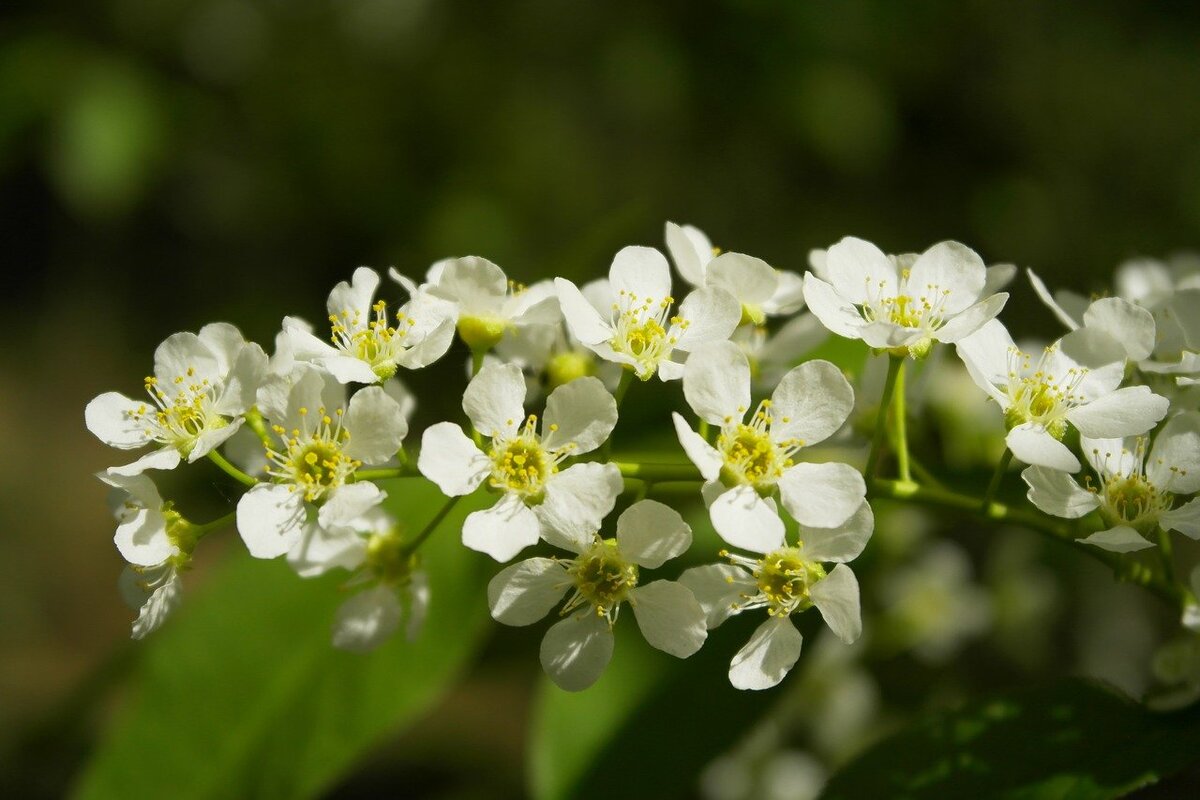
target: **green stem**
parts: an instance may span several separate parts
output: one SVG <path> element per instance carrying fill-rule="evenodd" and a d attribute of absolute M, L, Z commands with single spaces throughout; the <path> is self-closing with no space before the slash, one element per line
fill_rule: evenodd
<path fill-rule="evenodd" d="M 918 480 L 928 485 L 938 488 L 945 489 L 944 484 L 938 479 L 936 475 L 923 465 L 918 459 L 910 457 L 910 462 L 912 471 L 916 476 Z"/>
<path fill-rule="evenodd" d="M 1006 448 L 994 472 L 987 488 L 981 504 L 981 509 L 986 513 L 989 507 L 992 503 L 997 493 L 1013 457 L 1013 453 L 1010 449 Z"/>
<path fill-rule="evenodd" d="M 367 480 L 381 480 L 412 477 L 419 477 L 420 473 L 411 462 L 405 462 L 398 467 L 392 468 L 383 468 L 363 470 L 358 470 L 348 478 L 348 482 L 357 482 Z"/>
<path fill-rule="evenodd" d="M 210 533 L 224 528 L 236 522 L 236 510 L 210 522 L 193 526 L 192 535 L 195 541 L 199 540 Z"/>
<path fill-rule="evenodd" d="M 621 475 L 627 478 L 635 478 L 656 483 L 661 482 L 702 482 L 702 477 L 694 465 L 690 463 L 648 463 L 615 461 Z"/>
<path fill-rule="evenodd" d="M 471 348 L 472 364 L 472 377 L 476 376 L 479 372 L 484 364 L 484 360 L 488 352 L 488 348 L 483 347 Z"/>
<path fill-rule="evenodd" d="M 874 475 L 881 457 L 887 425 L 887 419 L 898 375 L 903 365 L 904 358 L 900 356 L 889 356 L 888 370 L 881 398 L 869 455 L 864 472 L 864 475 L 869 485 L 874 479 Z"/>
<path fill-rule="evenodd" d="M 869 497 L 883 497 L 933 507 L 959 510 L 989 521 L 1017 524 L 1030 529 L 1056 541 L 1072 544 L 1077 540 L 1078 528 L 1064 521 L 1058 521 L 1027 511 L 1010 508 L 1000 503 L 993 502 L 984 507 L 978 498 L 940 489 L 934 489 L 909 482 L 882 479 L 872 482 Z M 1178 605 L 1182 599 L 1178 588 L 1141 562 L 1127 560 L 1120 554 L 1092 547 L 1086 547 L 1078 550 L 1110 567 L 1120 580 L 1142 586 L 1173 605 Z"/>
<path fill-rule="evenodd" d="M 906 482 L 911 481 L 909 450 L 907 437 L 906 396 L 905 384 L 906 360 L 901 358 L 899 367 L 896 374 L 893 398 L 893 417 L 896 434 L 896 445 L 898 469 L 900 480 Z"/>
<path fill-rule="evenodd" d="M 215 449 L 207 454 L 209 459 L 221 469 L 234 479 L 243 484 L 251 487 L 256 485 L 258 481 L 235 466 L 231 463 Z"/>
<path fill-rule="evenodd" d="M 1175 571 L 1174 565 L 1173 546 L 1168 532 L 1164 529 L 1160 527 L 1158 531 L 1158 536 L 1159 552 L 1166 579 L 1174 586 L 1178 587 L 1178 581 Z"/>
<path fill-rule="evenodd" d="M 460 500 L 462 496 L 455 496 L 447 499 L 442 507 L 420 533 L 414 538 L 412 542 L 406 544 L 403 551 L 407 554 L 411 554 L 417 550 L 424 542 L 439 526 Z"/>
<path fill-rule="evenodd" d="M 614 397 L 618 410 L 621 405 L 630 386 L 635 378 L 634 372 L 628 368 L 623 368 L 618 386 L 614 394 Z"/>

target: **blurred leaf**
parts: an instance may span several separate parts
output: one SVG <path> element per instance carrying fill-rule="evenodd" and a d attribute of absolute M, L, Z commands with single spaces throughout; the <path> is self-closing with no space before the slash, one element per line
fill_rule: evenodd
<path fill-rule="evenodd" d="M 1056 798 L 1083 800 L 1118 797 L 1196 762 L 1200 751 L 1200 708 L 1173 714 L 1154 714 L 1103 687 L 1074 678 L 1043 687 L 994 696 L 951 713 L 934 713 L 875 745 L 832 779 L 823 797 L 827 799 L 872 797 L 909 798 L 986 797 Z"/>
<path fill-rule="evenodd" d="M 544 679 L 533 720 L 530 751 L 532 793 L 539 800 L 611 798 L 615 780 L 636 781 L 636 796 L 661 798 L 694 796 L 697 776 L 710 761 L 736 743 L 779 697 L 775 692 L 742 692 L 731 687 L 727 676 L 729 660 L 749 637 L 754 625 L 762 621 L 754 615 L 734 619 L 712 632 L 702 651 L 683 661 L 651 649 L 641 638 L 630 612 L 617 626 L 618 639 L 613 660 L 598 684 L 581 693 L 566 693 Z"/>
<path fill-rule="evenodd" d="M 419 639 L 411 644 L 400 635 L 370 655 L 347 654 L 330 646 L 330 628 L 336 608 L 347 595 L 337 590 L 346 573 L 309 581 L 298 579 L 282 561 L 259 562 L 243 556 L 231 560 L 200 596 L 187 599 L 179 615 L 147 643 L 133 698 L 89 765 L 77 793 L 82 798 L 141 797 L 201 798 L 248 797 L 310 797 L 325 789 L 385 735 L 420 717 L 451 684 L 479 646 L 487 617 L 483 595 L 486 577 L 482 558 L 463 549 L 457 533 L 466 514 L 492 499 L 482 492 L 461 502 L 423 548 L 432 591 L 430 615 Z M 437 489 L 422 480 L 388 484 L 389 504 L 415 534 L 444 501 Z"/>

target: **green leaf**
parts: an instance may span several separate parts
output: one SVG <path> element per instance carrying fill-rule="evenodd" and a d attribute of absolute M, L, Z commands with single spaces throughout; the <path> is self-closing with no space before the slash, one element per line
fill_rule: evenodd
<path fill-rule="evenodd" d="M 775 692 L 743 692 L 731 687 L 727 675 L 730 657 L 747 641 L 760 616 L 747 614 L 712 631 L 702 651 L 683 661 L 652 649 L 641 638 L 631 613 L 621 615 L 614 657 L 601 680 L 583 693 L 567 693 L 543 679 L 535 711 L 529 751 L 532 793 L 539 800 L 609 798 L 616 794 L 661 798 L 694 796 L 697 776 L 707 763 L 734 744 L 779 697 Z M 637 782 L 633 793 L 621 780 Z"/>
<path fill-rule="evenodd" d="M 348 594 L 338 590 L 347 573 L 311 580 L 299 579 L 282 560 L 264 563 L 242 555 L 234 558 L 150 640 L 133 683 L 136 693 L 88 766 L 76 793 L 81 798 L 170 797 L 174 800 L 237 797 L 311 797 L 324 790 L 385 736 L 418 718 L 448 688 L 477 649 L 488 626 L 484 592 L 489 564 L 461 546 L 458 532 L 466 514 L 492 500 L 484 493 L 463 499 L 422 549 L 433 595 L 425 628 L 415 642 L 407 642 L 402 633 L 370 655 L 344 653 L 330 646 L 333 613 Z M 415 534 L 445 501 L 432 484 L 412 480 L 389 484 L 389 505 Z"/>
<path fill-rule="evenodd" d="M 1086 800 L 1118 797 L 1197 762 L 1200 752 L 1200 708 L 1171 714 L 1155 714 L 1094 683 L 1073 679 L 1046 686 L 994 696 L 950 713 L 935 713 L 876 744 L 833 778 L 823 796 L 827 800 L 868 797 L 911 798 L 990 797 Z"/>

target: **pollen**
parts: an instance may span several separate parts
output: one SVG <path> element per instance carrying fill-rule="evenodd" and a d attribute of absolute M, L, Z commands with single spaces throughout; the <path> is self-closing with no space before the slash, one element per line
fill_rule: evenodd
<path fill-rule="evenodd" d="M 748 484 L 760 489 L 770 489 L 786 469 L 794 464 L 793 457 L 796 451 L 803 446 L 803 441 L 796 439 L 773 440 L 771 428 L 774 421 L 770 400 L 763 400 L 747 423 L 727 417 L 717 441 L 717 447 L 724 457 L 722 480 L 728 485 Z"/>
<path fill-rule="evenodd" d="M 338 314 L 332 314 L 328 317 L 331 324 L 331 342 L 344 354 L 367 363 L 382 381 L 394 376 L 398 368 L 398 360 L 408 347 L 407 337 L 414 321 L 397 312 L 395 326 L 390 325 L 386 303 L 381 300 L 372 305 L 370 312 L 365 316 L 359 311 L 344 310 Z"/>
<path fill-rule="evenodd" d="M 602 539 L 597 536 L 596 541 L 587 551 L 569 562 L 566 570 L 576 590 L 560 612 L 564 616 L 585 605 L 590 605 L 594 613 L 615 623 L 621 602 L 627 599 L 630 591 L 638 585 L 639 573 L 637 565 L 627 561 L 620 555 L 615 539 Z"/>
<path fill-rule="evenodd" d="M 323 408 L 319 410 L 316 424 L 309 428 L 308 408 L 298 410 L 304 423 L 303 429 L 294 429 L 288 434 L 280 425 L 273 428 L 284 444 L 280 450 L 268 448 L 268 474 L 282 483 L 290 485 L 294 490 L 303 492 L 305 500 L 312 502 L 320 500 L 328 491 L 343 484 L 362 463 L 346 455 L 344 448 L 349 439 L 349 432 L 342 427 L 342 409 L 337 410 L 331 417 Z"/>
<path fill-rule="evenodd" d="M 153 405 L 142 403 L 136 410 L 129 412 L 130 419 L 141 426 L 149 439 L 173 446 L 185 457 L 190 454 L 200 436 L 207 432 L 227 427 L 229 420 L 214 411 L 216 389 L 208 379 L 197 380 L 195 367 L 185 368 L 185 374 L 176 376 L 168 383 L 167 390 L 156 377 L 145 377 L 145 389 Z"/>

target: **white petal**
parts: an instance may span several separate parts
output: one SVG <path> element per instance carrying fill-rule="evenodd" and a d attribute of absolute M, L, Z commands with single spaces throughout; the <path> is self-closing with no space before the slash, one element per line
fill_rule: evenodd
<path fill-rule="evenodd" d="M 953 343 L 977 331 L 986 323 L 996 317 L 1005 305 L 1009 296 L 1006 292 L 992 295 L 964 310 L 956 315 L 940 328 L 934 331 L 934 337 L 938 342 Z"/>
<path fill-rule="evenodd" d="M 679 306 L 678 315 L 688 324 L 680 333 L 675 348 L 683 352 L 691 352 L 712 343 L 729 339 L 741 318 L 741 305 L 734 297 L 722 289 L 706 287 L 692 291 Z"/>
<path fill-rule="evenodd" d="M 305 508 L 302 494 L 279 485 L 258 484 L 244 494 L 237 505 L 237 528 L 251 555 L 258 558 L 274 558 L 288 552 L 300 538 L 305 520 Z"/>
<path fill-rule="evenodd" d="M 1020 474 L 1029 487 L 1028 498 L 1039 510 L 1054 516 L 1072 519 L 1082 517 L 1099 506 L 1100 501 L 1095 494 L 1084 489 L 1069 475 L 1062 471 L 1039 466 L 1029 466 Z"/>
<path fill-rule="evenodd" d="M 1122 263 L 1117 269 L 1114 280 L 1119 296 L 1138 302 L 1157 299 L 1173 292 L 1175 288 L 1173 276 L 1165 264 L 1151 259 L 1134 259 Z"/>
<path fill-rule="evenodd" d="M 455 331 L 456 311 L 453 304 L 442 302 L 430 297 L 423 302 L 410 304 L 401 310 L 416 314 L 418 308 L 429 310 L 424 315 L 425 320 L 436 314 L 438 320 L 426 331 L 419 331 L 416 324 L 410 332 L 410 347 L 401 354 L 398 360 L 399 365 L 408 369 L 418 369 L 429 365 L 442 357 L 448 350 L 453 341 Z M 415 319 L 421 324 L 422 317 L 416 315 Z"/>
<path fill-rule="evenodd" d="M 844 337 L 854 339 L 861 338 L 861 331 L 865 324 L 864 319 L 851 303 L 836 292 L 833 286 L 810 273 L 806 273 L 804 280 L 804 295 L 807 307 L 829 331 Z"/>
<path fill-rule="evenodd" d="M 244 419 L 235 419 L 231 423 L 220 428 L 207 430 L 193 440 L 192 448 L 187 457 L 188 463 L 193 463 L 205 457 L 214 450 L 236 435 L 244 423 Z"/>
<path fill-rule="evenodd" d="M 724 462 L 722 455 L 713 447 L 706 442 L 699 434 L 692 430 L 683 417 L 676 412 L 672 412 L 672 417 L 677 435 L 681 445 L 688 457 L 698 469 L 705 480 L 712 481 L 718 477 Z"/>
<path fill-rule="evenodd" d="M 85 407 L 85 422 L 88 430 L 107 445 L 123 449 L 133 449 L 144 446 L 152 440 L 147 433 L 145 424 L 135 421 L 132 415 L 140 409 L 147 407 L 148 403 L 135 401 L 115 392 L 107 392 L 96 397 Z"/>
<path fill-rule="evenodd" d="M 545 558 L 531 558 L 509 566 L 496 575 L 488 584 L 488 602 L 492 617 L 503 624 L 514 626 L 530 625 L 544 618 L 562 599 L 572 582 L 566 570 L 557 560 Z"/>
<path fill-rule="evenodd" d="M 865 302 L 869 296 L 894 297 L 898 292 L 896 267 L 879 248 L 870 242 L 852 237 L 846 237 L 828 249 L 826 256 L 826 268 L 834 289 L 844 299 L 857 305 Z M 813 301 L 805 289 L 809 307 L 813 308 Z"/>
<path fill-rule="evenodd" d="M 670 269 L 667 260 L 657 249 L 640 246 L 628 246 L 621 249 L 614 258 L 609 271 L 609 279 L 613 290 L 621 303 L 623 295 L 634 299 L 638 305 L 649 299 L 656 304 L 671 295 Z"/>
<path fill-rule="evenodd" d="M 827 624 L 836 636 L 848 645 L 858 639 L 862 632 L 859 585 L 853 572 L 844 564 L 839 564 L 823 579 L 814 584 L 810 589 L 810 597 Z"/>
<path fill-rule="evenodd" d="M 730 682 L 735 688 L 745 690 L 762 690 L 770 688 L 780 683 L 799 658 L 802 642 L 802 636 L 788 617 L 770 618 L 758 627 L 747 644 L 733 657 L 729 672 Z"/>
<path fill-rule="evenodd" d="M 684 365 L 680 363 L 670 360 L 659 361 L 657 374 L 660 380 L 664 382 L 681 379 L 683 377 Z"/>
<path fill-rule="evenodd" d="M 705 285 L 705 267 L 713 256 L 712 246 L 706 235 L 697 228 L 689 225 L 681 226 L 668 221 L 665 227 L 665 239 L 667 248 L 678 271 L 685 281 L 697 287 Z"/>
<path fill-rule="evenodd" d="M 693 353 L 684 366 L 683 389 L 687 402 L 700 418 L 718 426 L 732 419 L 741 420 L 750 404 L 751 397 L 750 393 L 751 373 L 747 357 L 740 347 L 732 342 L 725 341 L 711 344 Z"/>
<path fill-rule="evenodd" d="M 244 343 L 226 377 L 220 398 L 214 407 L 215 412 L 228 416 L 237 416 L 242 414 L 255 404 L 257 392 L 265 377 L 269 359 L 257 343 Z M 201 332 L 202 336 L 212 326 L 207 326 Z"/>
<path fill-rule="evenodd" d="M 987 322 L 976 331 L 956 342 L 956 351 L 974 382 L 1005 409 L 1008 405 L 1008 395 L 997 387 L 1007 387 L 1009 382 L 1009 360 L 1011 351 L 1016 347 L 1012 338 L 1002 323 L 994 319 Z"/>
<path fill-rule="evenodd" d="M 1045 371 L 1062 381 L 1071 369 L 1084 373 L 1076 386 L 1075 393 L 1091 400 L 1110 393 L 1120 385 L 1124 375 L 1125 349 L 1118 341 L 1103 331 L 1090 328 L 1081 328 L 1064 335 L 1047 357 Z"/>
<path fill-rule="evenodd" d="M 148 453 L 132 463 L 110 468 L 109 473 L 128 476 L 139 475 L 148 469 L 165 470 L 174 469 L 182 460 L 178 451 L 174 447 L 168 446 Z"/>
<path fill-rule="evenodd" d="M 173 570 L 171 576 L 148 597 L 132 627 L 132 639 L 139 640 L 160 627 L 165 621 L 178 607 L 182 600 L 182 585 L 176 573 Z"/>
<path fill-rule="evenodd" d="M 674 581 L 660 580 L 635 588 L 630 594 L 629 600 L 639 627 L 645 639 L 651 646 L 680 658 L 686 658 L 698 651 L 707 637 L 706 617 L 705 613 L 689 589 Z"/>
<path fill-rule="evenodd" d="M 491 261 L 476 255 L 444 260 L 431 291 L 438 297 L 455 302 L 460 306 L 460 314 L 495 314 L 507 293 L 508 281 L 502 269 Z"/>
<path fill-rule="evenodd" d="M 543 445 L 549 449 L 557 449 L 572 443 L 571 454 L 576 455 L 593 451 L 606 441 L 617 423 L 618 415 L 616 402 L 600 380 L 594 377 L 581 377 L 556 388 L 547 399 L 543 425 Z"/>
<path fill-rule="evenodd" d="M 370 386 L 356 392 L 350 401 L 343 424 L 350 437 L 344 449 L 346 454 L 369 465 L 382 463 L 395 456 L 401 445 L 408 429 L 408 424 L 399 403 L 378 386 Z"/>
<path fill-rule="evenodd" d="M 369 320 L 372 302 L 381 279 L 376 271 L 368 267 L 358 267 L 353 274 L 351 282 L 341 281 L 334 287 L 327 299 L 327 311 L 329 315 L 341 317 L 348 312 L 348 316 L 352 318 L 357 314 L 364 324 Z"/>
<path fill-rule="evenodd" d="M 625 510 L 617 520 L 616 535 L 618 549 L 622 556 L 645 568 L 656 569 L 668 560 L 683 554 L 691 546 L 692 536 L 690 527 L 676 510 L 654 500 L 640 500 Z"/>
<path fill-rule="evenodd" d="M 874 530 L 874 515 L 870 504 L 864 500 L 857 510 L 842 524 L 833 528 L 810 527 L 806 526 L 801 532 L 805 557 L 815 561 L 844 563 L 855 559 L 865 548 Z"/>
<path fill-rule="evenodd" d="M 1152 543 L 1146 540 L 1133 529 L 1126 526 L 1119 526 L 1111 529 L 1098 532 L 1078 541 L 1096 546 L 1109 551 L 1121 553 L 1132 552 L 1152 547 Z"/>
<path fill-rule="evenodd" d="M 1043 427 L 1027 422 L 1010 430 L 1006 437 L 1006 444 L 1018 460 L 1028 464 L 1072 473 L 1078 471 L 1081 465 L 1069 448 L 1049 434 Z"/>
<path fill-rule="evenodd" d="M 1146 386 L 1129 386 L 1117 390 L 1082 406 L 1070 410 L 1065 416 L 1085 436 L 1092 438 L 1105 438 L 1122 437 L 1146 432 L 1165 416 L 1170 404 L 1167 398 L 1155 394 Z"/>
<path fill-rule="evenodd" d="M 1074 330 L 1080 327 L 1080 323 L 1074 318 L 1056 301 L 1040 278 L 1031 268 L 1027 268 L 1027 275 L 1034 290 L 1038 297 L 1069 330 Z"/>
<path fill-rule="evenodd" d="M 617 465 L 609 463 L 587 462 L 574 465 L 554 475 L 546 482 L 544 500 L 534 510 L 541 525 L 541 535 L 549 544 L 579 553 L 587 547 L 607 514 L 611 512 L 623 487 L 623 482 Z"/>
<path fill-rule="evenodd" d="M 525 420 L 524 404 L 527 387 L 520 368 L 511 364 L 484 366 L 468 385 L 463 397 L 463 409 L 475 427 L 481 434 L 494 438 L 511 435 Z"/>
<path fill-rule="evenodd" d="M 243 336 L 236 326 L 225 322 L 215 322 L 203 326 L 198 333 L 199 340 L 205 345 L 216 360 L 218 373 L 222 375 L 228 374 L 233 368 L 241 352 L 248 344 Z"/>
<path fill-rule="evenodd" d="M 749 486 L 739 486 L 726 491 L 710 505 L 710 518 L 718 534 L 730 545 L 755 552 L 766 553 L 783 545 L 784 525 L 776 510 L 762 498 Z"/>
<path fill-rule="evenodd" d="M 284 317 L 282 324 L 282 333 L 276 339 L 277 357 L 283 350 L 293 359 L 300 361 L 322 361 L 327 358 L 338 356 L 340 352 L 327 341 L 321 339 L 314 335 L 312 328 L 306 321 L 295 317 Z"/>
<path fill-rule="evenodd" d="M 801 525 L 825 528 L 832 528 L 843 524 L 859 509 L 865 497 L 866 489 L 864 478 L 858 470 L 845 463 L 798 463 L 784 471 L 778 482 L 782 503 L 788 511 Z"/>
<path fill-rule="evenodd" d="M 840 369 L 828 361 L 812 360 L 799 365 L 784 376 L 772 395 L 772 417 L 771 438 L 777 442 L 787 439 L 799 439 L 806 446 L 822 441 L 838 430 L 848 417 L 854 406 L 854 392 Z"/>
<path fill-rule="evenodd" d="M 339 649 L 359 653 L 368 652 L 379 646 L 397 630 L 401 619 L 401 606 L 395 590 L 389 585 L 380 585 L 354 595 L 344 602 L 337 610 L 333 627 L 332 644 Z"/>
<path fill-rule="evenodd" d="M 597 615 L 588 613 L 566 618 L 552 626 L 543 638 L 540 649 L 540 659 L 545 672 L 556 685 L 567 691 L 580 691 L 589 687 L 597 681 L 612 657 L 614 638 L 607 619 Z"/>
<path fill-rule="evenodd" d="M 325 528 L 345 528 L 354 524 L 358 519 L 381 503 L 387 497 L 387 493 L 371 482 L 366 481 L 338 487 L 330 492 L 318 512 L 318 521 Z"/>
<path fill-rule="evenodd" d="M 367 539 L 359 534 L 346 528 L 331 530 L 312 522 L 304 525 L 300 538 L 287 554 L 287 562 L 300 577 L 315 577 L 335 568 L 355 569 L 362 563 L 366 555 Z"/>
<path fill-rule="evenodd" d="M 514 495 L 506 494 L 490 509 L 473 512 L 464 521 L 462 532 L 462 543 L 469 548 L 486 554 L 501 562 L 509 561 L 525 548 L 536 543 L 539 538 L 539 524 L 537 516 Z"/>
<path fill-rule="evenodd" d="M 907 286 L 909 293 L 916 297 L 918 303 L 927 300 L 932 304 L 940 296 L 944 297 L 943 308 L 947 314 L 955 314 L 974 304 L 979 297 L 986 280 L 986 268 L 984 262 L 974 251 L 958 242 L 944 241 L 934 245 L 920 255 L 910 269 Z"/>
<path fill-rule="evenodd" d="M 1161 526 L 1166 530 L 1175 530 L 1193 539 L 1200 539 L 1200 498 L 1196 498 L 1179 507 L 1162 514 L 1159 521 Z"/>
<path fill-rule="evenodd" d="M 803 314 L 787 322 L 774 334 L 769 337 L 758 352 L 759 365 L 770 363 L 790 366 L 800 357 L 810 352 L 821 344 L 828 338 L 829 332 L 813 314 Z M 779 383 L 777 378 L 774 383 Z"/>
<path fill-rule="evenodd" d="M 804 294 L 804 282 L 802 277 L 794 272 L 783 270 L 778 270 L 776 275 L 777 281 L 776 289 L 769 299 L 762 304 L 763 310 L 770 316 L 795 314 L 805 306 Z"/>
<path fill-rule="evenodd" d="M 1139 360 L 1148 358 L 1154 350 L 1156 329 L 1155 320 L 1150 311 L 1118 297 L 1100 298 L 1092 303 L 1083 316 L 1084 325 L 1104 331 L 1122 344 L 1129 358 Z"/>
<path fill-rule="evenodd" d="M 1001 290 L 1011 283 L 1017 274 L 1018 270 L 1015 264 L 1006 263 L 987 266 L 985 283 L 981 295 L 986 297 Z"/>
<path fill-rule="evenodd" d="M 175 548 L 167 534 L 166 521 L 159 507 L 138 509 L 119 525 L 114 536 L 114 542 L 123 558 L 130 563 L 141 566 L 153 566 L 161 563 L 174 554 Z"/>
<path fill-rule="evenodd" d="M 523 290 L 510 295 L 504 306 L 504 315 L 520 326 L 534 325 L 555 325 L 563 320 L 553 281 L 544 280 L 529 286 Z"/>
<path fill-rule="evenodd" d="M 466 436 L 458 425 L 450 422 L 442 422 L 429 427 L 422 436 L 422 444 L 418 458 L 418 468 L 422 475 L 434 483 L 448 496 L 459 496 L 469 494 L 479 486 L 491 471 L 491 463 L 487 456 Z"/>
<path fill-rule="evenodd" d="M 1200 491 L 1200 413 L 1189 411 L 1173 416 L 1156 437 L 1146 465 L 1146 475 L 1155 486 L 1175 494 L 1187 495 Z"/>
<path fill-rule="evenodd" d="M 1135 437 L 1100 439 L 1081 437 L 1080 446 L 1085 458 L 1096 474 L 1106 479 L 1114 475 L 1127 475 L 1134 471 L 1142 471 L 1143 455 L 1137 445 Z"/>
<path fill-rule="evenodd" d="M 220 377 L 217 359 L 208 346 L 199 339 L 198 335 L 190 332 L 180 332 L 172 335 L 162 342 L 155 351 L 155 375 L 159 382 L 159 388 L 169 395 L 173 394 L 174 381 L 178 376 L 187 378 L 185 384 L 199 383 L 206 379 L 215 384 L 219 382 Z"/>
<path fill-rule="evenodd" d="M 708 264 L 706 272 L 706 285 L 723 289 L 745 305 L 761 306 L 773 297 L 779 283 L 778 273 L 769 265 L 760 259 L 735 252 L 726 252 L 716 257 Z"/>
<path fill-rule="evenodd" d="M 706 625 L 710 630 L 740 611 L 738 607 L 747 596 L 754 596 L 758 591 L 756 582 L 746 570 L 732 565 L 722 564 L 712 564 L 685 570 L 678 581 L 690 589 L 706 615 Z"/>
<path fill-rule="evenodd" d="M 609 341 L 614 335 L 613 330 L 605 323 L 600 314 L 573 283 L 561 278 L 555 278 L 555 285 L 562 313 L 572 335 L 581 343 L 589 346 Z"/>

